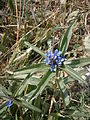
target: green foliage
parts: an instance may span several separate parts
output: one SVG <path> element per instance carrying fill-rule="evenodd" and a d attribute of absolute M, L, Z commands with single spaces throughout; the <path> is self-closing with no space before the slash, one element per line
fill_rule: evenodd
<path fill-rule="evenodd" d="M 10 66 L 7 68 L 11 70 L 12 71 L 7 71 L 6 77 L 9 82 L 9 86 L 8 89 L 7 89 L 1 85 L 0 86 L 0 98 L 4 99 L 5 101 L 0 106 L 0 119 L 5 120 L 19 120 L 23 117 L 23 120 L 66 120 L 81 119 L 82 117 L 86 118 L 87 116 L 90 117 L 89 112 L 89 106 L 86 105 L 85 97 L 84 96 L 83 91 L 80 91 L 80 92 L 82 96 L 78 96 L 80 101 L 74 100 L 75 103 L 73 104 L 71 96 L 68 88 L 69 88 L 73 81 L 79 81 L 77 82 L 81 85 L 83 84 L 86 88 L 87 86 L 87 81 L 85 81 L 82 77 L 82 72 L 78 73 L 74 68 L 83 67 L 90 64 L 90 58 L 80 58 L 72 60 L 69 60 L 68 57 L 64 63 L 55 71 L 57 72 L 51 72 L 50 69 L 50 65 L 47 66 L 44 62 L 46 49 L 49 47 L 45 46 L 48 36 L 48 34 L 46 34 L 50 30 L 45 30 L 45 34 L 44 35 L 38 36 L 41 34 L 39 33 L 38 32 L 35 39 L 37 40 L 33 45 L 33 42 L 29 41 L 29 38 L 32 36 L 34 37 L 34 33 L 33 31 L 33 35 L 27 36 L 35 29 L 33 28 L 32 30 L 28 32 L 21 38 L 20 37 L 19 45 L 23 42 L 21 46 L 19 46 L 21 50 L 20 52 L 18 49 L 18 45 L 15 52 L 12 57 L 11 61 L 10 62 Z M 73 34 L 74 25 L 75 25 L 76 18 L 75 18 L 67 29 L 65 33 L 59 42 L 58 49 L 62 51 L 62 54 L 64 57 L 68 49 L 71 38 Z M 7 105 L 6 107 L 6 102 L 10 100 L 14 103 L 12 105 L 9 109 Z M 12 0 L 8 0 L 11 11 L 13 11 L 13 5 Z M 35 23 L 40 22 L 36 18 L 32 9 L 31 10 L 32 15 L 33 13 Z M 3 45 L 1 44 L 0 46 L 0 50 L 3 51 L 5 50 Z M 39 30 L 39 25 L 38 24 L 37 31 Z M 49 39 L 53 37 L 49 35 Z M 4 39 L 2 39 L 2 43 L 4 42 Z M 86 111 L 88 111 L 87 114 L 86 113 L 85 115 Z M 42 30 L 39 31 L 42 32 Z M 52 46 L 55 47 L 54 50 L 56 46 Z M 54 28 L 53 31 L 54 33 Z M 27 41 L 26 38 L 28 39 Z"/>
<path fill-rule="evenodd" d="M 30 47 L 35 51 L 41 55 L 45 58 L 45 54 L 38 48 L 27 42 L 25 42 L 25 45 L 29 45 L 27 46 Z"/>
<path fill-rule="evenodd" d="M 12 12 L 13 12 L 14 9 L 13 2 L 12 0 L 8 0 L 9 5 Z"/>
<path fill-rule="evenodd" d="M 75 20 L 74 20 L 66 31 L 65 35 L 63 36 L 60 42 L 59 46 L 59 50 L 61 50 L 63 54 L 64 55 L 68 48 L 69 44 L 72 34 L 72 28 L 73 30 Z"/>
<path fill-rule="evenodd" d="M 80 75 L 79 76 L 78 72 L 74 71 L 70 66 L 65 66 L 64 70 L 72 77 L 77 80 L 83 82 L 81 83 L 85 83 L 86 85 L 86 81 L 84 81 Z"/>
<path fill-rule="evenodd" d="M 41 80 L 37 86 L 37 87 L 31 98 L 31 99 L 35 99 L 41 92 L 42 94 L 42 92 L 48 84 L 51 78 L 54 76 L 53 73 L 51 75 L 51 71 L 48 71 L 45 75 Z"/>
<path fill-rule="evenodd" d="M 62 98 L 65 105 L 65 106 L 69 105 L 70 102 L 68 93 L 66 87 L 62 78 L 59 79 L 61 80 L 57 80 L 58 87 L 59 87 Z"/>
<path fill-rule="evenodd" d="M 68 64 L 73 68 L 78 67 L 82 67 L 87 65 L 90 64 L 90 57 L 86 58 L 80 58 L 75 60 L 69 61 L 67 62 L 71 64 Z"/>

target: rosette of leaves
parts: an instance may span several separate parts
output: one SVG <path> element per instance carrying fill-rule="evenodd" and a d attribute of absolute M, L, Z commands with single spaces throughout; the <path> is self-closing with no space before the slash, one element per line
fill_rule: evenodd
<path fill-rule="evenodd" d="M 12 106 L 9 108 L 11 112 L 11 115 L 8 114 L 7 116 L 5 113 L 6 108 L 7 110 L 7 105 L 6 107 L 4 103 L 1 107 L 1 111 L 0 112 L 4 111 L 2 115 L 2 118 L 6 117 L 7 118 L 20 119 L 18 118 L 23 117 L 23 120 L 29 120 L 29 119 L 33 120 L 38 119 L 38 120 L 45 119 L 49 120 L 52 119 L 56 119 L 57 117 L 57 120 L 62 117 L 63 118 L 69 119 L 73 114 L 77 110 L 73 109 L 70 115 L 66 116 L 63 115 L 63 113 L 60 113 L 60 109 L 59 104 L 56 100 L 56 96 L 60 95 L 61 100 L 62 98 L 63 103 L 63 107 L 64 109 L 68 107 L 70 103 L 70 97 L 69 95 L 66 87 L 68 83 L 72 82 L 73 80 L 77 80 L 81 83 L 87 85 L 87 83 L 81 76 L 78 72 L 73 69 L 75 68 L 85 66 L 89 64 L 90 64 L 90 58 L 81 58 L 73 60 L 69 60 L 67 58 L 65 61 L 65 54 L 68 48 L 69 44 L 72 34 L 72 30 L 74 26 L 74 22 L 72 22 L 72 23 L 66 31 L 65 35 L 61 39 L 57 49 L 54 53 L 53 55 L 52 52 L 48 53 L 47 55 L 38 48 L 28 42 L 23 43 L 29 48 L 27 49 L 31 48 L 36 52 L 42 56 L 45 60 L 46 61 L 43 60 L 39 63 L 26 66 L 24 68 L 15 70 L 13 73 L 13 75 L 8 77 L 9 80 L 11 80 L 11 83 L 10 88 L 7 92 L 1 85 L 0 90 L 0 96 L 6 99 L 7 101 L 10 100 L 13 102 Z M 53 89 L 52 98 L 47 98 L 47 89 L 51 90 L 52 89 Z M 38 73 L 39 74 L 42 73 L 42 77 L 38 77 Z M 55 107 L 55 111 L 53 110 L 52 109 L 53 104 Z M 64 72 L 68 74 L 68 76 L 64 76 Z M 48 56 L 52 54 L 52 58 Z M 53 60 L 53 66 L 51 63 Z M 48 100 L 47 99 L 51 100 L 48 102 L 47 103 Z M 46 62 L 48 65 L 45 64 L 45 61 Z M 48 62 L 47 60 L 48 57 Z M 57 55 L 56 53 L 57 51 Z M 12 110 L 13 108 L 13 112 Z"/>

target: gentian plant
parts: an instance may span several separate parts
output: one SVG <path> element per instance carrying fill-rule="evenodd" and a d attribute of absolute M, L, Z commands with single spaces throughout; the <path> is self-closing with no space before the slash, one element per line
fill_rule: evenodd
<path fill-rule="evenodd" d="M 50 69 L 51 71 L 55 71 L 55 73 L 57 69 L 60 68 L 65 60 L 65 59 L 62 55 L 61 57 L 62 52 L 60 50 L 59 52 L 57 48 L 54 52 L 54 54 L 51 50 L 47 50 L 49 51 L 45 54 L 46 58 L 44 61 L 45 61 L 46 65 L 50 65 Z"/>
<path fill-rule="evenodd" d="M 65 58 L 65 54 L 67 51 L 72 34 L 72 30 L 74 26 L 74 22 L 72 22 L 72 23 L 66 31 L 65 35 L 62 38 L 59 43 L 58 48 L 52 51 L 50 49 L 45 52 L 43 52 L 37 47 L 28 42 L 24 42 L 24 45 L 28 48 L 26 51 L 27 54 L 27 51 L 33 50 L 42 56 L 42 61 L 36 64 L 26 65 L 24 68 L 20 69 L 15 69 L 17 70 L 13 71 L 13 74 L 8 76 L 8 79 L 11 80 L 11 84 L 10 88 L 7 93 L 2 86 L 1 88 L 0 86 L 1 96 L 1 97 L 10 99 L 12 96 L 14 100 L 14 104 L 15 104 L 20 107 L 15 107 L 12 103 L 12 101 L 8 101 L 6 104 L 6 106 L 10 107 L 11 105 L 14 107 L 14 111 L 10 113 L 15 115 L 14 116 L 14 118 L 12 115 L 8 117 L 15 119 L 16 120 L 22 118 L 22 120 L 51 120 L 51 118 L 55 120 L 59 120 L 59 117 L 65 118 L 66 117 L 67 119 L 67 116 L 60 112 L 61 109 L 56 99 L 57 94 L 62 100 L 64 109 L 65 109 L 69 106 L 70 102 L 70 97 L 68 93 L 67 88 L 66 86 L 71 82 L 75 80 L 79 81 L 81 84 L 85 84 L 87 87 L 87 83 L 81 76 L 78 72 L 74 70 L 74 68 L 81 67 L 90 64 L 90 58 L 81 58 L 73 60 L 69 60 Z M 47 89 L 51 89 L 49 88 L 53 89 L 53 93 L 51 98 L 48 100 L 50 100 L 48 104 L 47 102 L 48 98 L 47 97 Z M 42 73 L 42 76 L 38 78 L 38 74 Z M 74 109 L 72 110 L 72 109 L 70 110 L 75 111 Z M 72 113 L 71 118 L 73 114 L 74 113 Z M 64 75 L 65 73 L 66 75 L 66 76 Z M 54 108 L 55 110 L 52 109 Z"/>

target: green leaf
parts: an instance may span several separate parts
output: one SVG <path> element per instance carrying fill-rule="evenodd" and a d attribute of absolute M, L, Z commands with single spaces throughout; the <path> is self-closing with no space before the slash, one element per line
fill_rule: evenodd
<path fill-rule="evenodd" d="M 9 89 L 12 93 L 13 95 L 18 88 L 19 84 L 16 80 L 11 83 L 13 84 L 9 86 Z"/>
<path fill-rule="evenodd" d="M 75 67 L 82 67 L 87 65 L 90 64 L 90 57 L 86 58 L 80 58 L 75 60 L 69 61 L 67 61 L 69 65 L 70 66 L 74 68 Z"/>
<path fill-rule="evenodd" d="M 74 77 L 74 79 L 86 84 L 87 85 L 86 81 L 83 79 L 82 78 L 79 73 L 72 69 L 70 66 L 66 65 L 65 66 L 64 68 L 61 68 L 68 73 L 73 79 Z"/>
<path fill-rule="evenodd" d="M 51 71 L 48 71 L 41 80 L 39 84 L 38 84 L 36 89 L 31 98 L 29 99 L 33 99 L 32 100 L 36 98 L 39 94 L 41 94 L 44 89 L 48 84 L 50 80 L 55 74 L 56 73 L 51 73 Z"/>
<path fill-rule="evenodd" d="M 34 51 L 38 53 L 45 58 L 46 58 L 45 54 L 37 47 L 28 42 L 25 41 L 24 43 L 26 46 L 31 47 Z"/>
<path fill-rule="evenodd" d="M 6 104 L 2 104 L 1 106 L 0 104 L 0 116 L 5 110 L 6 112 L 7 106 L 4 105 Z"/>
<path fill-rule="evenodd" d="M 38 99 L 35 99 L 34 105 L 39 108 L 40 108 L 41 102 L 41 96 L 40 95 L 36 98 Z M 39 120 L 40 118 L 40 113 L 36 113 L 35 110 L 33 113 L 32 111 L 32 116 L 34 119 L 38 119 Z"/>
<path fill-rule="evenodd" d="M 23 99 L 10 98 L 12 97 L 10 96 L 4 96 L 5 99 L 11 100 L 18 105 L 22 106 L 22 107 L 30 109 L 37 112 L 41 112 L 41 110 L 28 102 Z"/>
<path fill-rule="evenodd" d="M 15 120 L 18 120 L 18 117 L 17 112 L 16 110 L 15 116 Z"/>
<path fill-rule="evenodd" d="M 68 93 L 66 87 L 62 78 L 61 78 L 57 80 L 58 87 L 60 91 L 62 98 L 62 99 L 66 108 L 67 104 L 68 106 L 70 102 Z"/>
<path fill-rule="evenodd" d="M 24 80 L 27 76 L 29 73 L 27 74 L 21 73 L 23 74 L 12 75 L 14 76 L 8 76 L 8 80 L 18 80 L 16 81 Z"/>
<path fill-rule="evenodd" d="M 83 39 L 84 50 L 86 53 L 86 55 L 90 57 L 90 34 L 86 34 L 88 35 L 85 35 L 85 39 Z M 87 18 L 88 18 L 88 17 L 87 16 Z"/>
<path fill-rule="evenodd" d="M 34 73 L 39 71 L 44 72 L 48 70 L 49 70 L 50 67 L 48 66 L 46 66 L 46 64 L 41 63 L 39 64 L 32 64 L 31 66 L 27 66 L 21 69 L 17 69 L 14 73 L 14 75 L 26 74 L 30 73 Z"/>
<path fill-rule="evenodd" d="M 64 110 L 63 114 L 69 116 L 74 115 L 72 114 L 76 111 L 74 109 L 70 109 L 68 108 Z"/>
<path fill-rule="evenodd" d="M 16 102 L 15 103 L 23 107 L 25 107 L 29 109 L 33 110 L 37 112 L 41 112 L 41 110 L 28 102 L 24 100 L 16 99 L 12 101 Z"/>
<path fill-rule="evenodd" d="M 14 81 L 20 82 L 25 79 L 28 75 L 29 74 L 25 74 L 24 79 L 23 76 L 24 74 L 20 75 L 19 77 L 19 75 L 11 77 L 8 77 L 9 80 Z M 30 76 L 30 81 L 28 81 L 28 84 L 32 85 L 36 85 L 40 82 L 40 78 L 37 78 L 37 76 L 32 76 L 31 78 Z"/>
<path fill-rule="evenodd" d="M 74 26 L 74 22 L 75 22 L 74 20 L 66 31 L 65 35 L 63 36 L 60 42 L 59 46 L 59 50 L 61 50 L 63 55 L 64 55 L 68 48 L 69 44 L 72 34 L 72 30 Z"/>
<path fill-rule="evenodd" d="M 52 113 L 48 116 L 48 120 L 59 120 L 60 119 L 60 120 L 64 120 L 65 116 L 62 115 L 61 113 Z M 66 120 L 68 120 L 67 118 Z M 62 118 L 62 119 L 61 119 Z"/>
<path fill-rule="evenodd" d="M 63 78 L 65 86 L 66 85 L 72 82 L 73 81 L 75 80 L 70 76 L 68 76 L 64 78 Z"/>
<path fill-rule="evenodd" d="M 8 0 L 8 3 L 10 7 L 10 8 L 12 12 L 14 8 L 12 0 Z"/>
<path fill-rule="evenodd" d="M 11 92 L 6 89 L 1 85 L 0 86 L 0 97 L 11 95 Z"/>
<path fill-rule="evenodd" d="M 29 74 L 23 82 L 19 85 L 17 90 L 14 92 L 14 96 L 20 95 L 24 90 L 27 84 L 29 83 L 31 75 Z"/>

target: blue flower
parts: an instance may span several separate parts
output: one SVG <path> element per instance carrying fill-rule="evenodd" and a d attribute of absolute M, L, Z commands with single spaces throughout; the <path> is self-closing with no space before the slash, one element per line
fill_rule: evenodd
<path fill-rule="evenodd" d="M 50 69 L 51 71 L 55 71 L 56 73 L 57 68 L 61 67 L 63 63 L 65 60 L 65 58 L 61 56 L 62 54 L 62 52 L 57 49 L 54 51 L 54 54 L 51 50 L 47 50 L 49 51 L 45 54 L 46 58 L 44 61 L 46 64 L 46 65 L 50 65 Z"/>
<path fill-rule="evenodd" d="M 10 108 L 11 107 L 13 103 L 11 99 L 10 101 L 6 102 L 6 106 Z"/>

